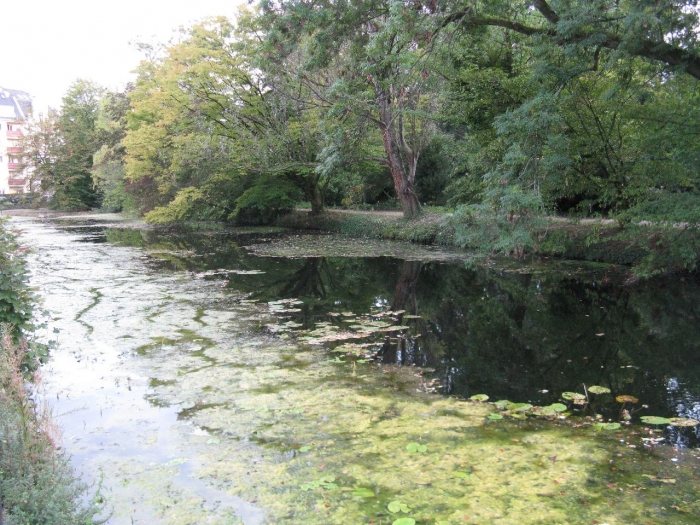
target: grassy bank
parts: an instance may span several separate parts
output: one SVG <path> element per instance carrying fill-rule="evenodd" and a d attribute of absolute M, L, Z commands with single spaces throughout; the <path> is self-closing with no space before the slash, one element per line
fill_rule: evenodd
<path fill-rule="evenodd" d="M 24 259 L 12 233 L 7 230 L 5 223 L 0 222 L 0 525 L 87 525 L 95 523 L 100 510 L 94 503 L 84 505 L 88 488 L 76 478 L 66 458 L 60 451 L 60 434 L 53 422 L 48 404 L 43 402 L 39 393 L 40 378 L 37 372 L 29 373 L 38 367 L 38 352 L 36 348 L 30 348 L 24 336 L 30 329 L 31 309 L 31 297 L 28 286 Z"/>
<path fill-rule="evenodd" d="M 316 230 L 340 233 L 353 236 L 405 241 L 427 244 L 456 245 L 456 240 L 453 228 L 449 224 L 445 215 L 424 213 L 418 219 L 410 220 L 404 219 L 401 214 L 380 212 L 329 211 L 315 216 L 305 211 L 296 211 L 283 216 L 277 221 L 277 225 L 288 228 L 306 230 Z"/>
<path fill-rule="evenodd" d="M 37 391 L 40 382 L 38 376 L 29 384 L 20 370 L 26 354 L 26 342 L 14 343 L 9 332 L 3 332 L 0 343 L 0 523 L 7 525 L 87 525 L 99 522 L 93 518 L 102 510 L 95 505 L 100 500 L 99 495 L 87 506 L 83 504 L 88 488 L 76 478 L 66 458 L 59 450 L 60 433 L 52 420 L 49 406 L 41 401 Z"/>
<path fill-rule="evenodd" d="M 664 273 L 682 272 L 695 270 L 700 255 L 700 233 L 697 228 L 666 227 L 647 225 L 634 225 L 621 228 L 615 223 L 599 221 L 578 222 L 572 221 L 552 220 L 532 233 L 536 246 L 533 252 L 537 255 L 615 264 L 630 266 L 637 277 L 647 277 Z M 304 211 L 296 211 L 279 218 L 277 225 L 294 229 L 327 231 L 355 236 L 406 241 L 427 244 L 436 244 L 490 252 L 489 245 L 479 245 L 466 241 L 451 215 L 424 213 L 416 220 L 406 220 L 399 214 L 375 213 L 360 213 L 333 211 L 314 216 Z"/>

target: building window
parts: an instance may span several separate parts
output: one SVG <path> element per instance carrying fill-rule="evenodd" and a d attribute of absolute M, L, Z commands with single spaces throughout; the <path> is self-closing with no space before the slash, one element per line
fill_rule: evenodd
<path fill-rule="evenodd" d="M 10 124 L 7 125 L 7 130 L 10 131 L 14 130 L 13 129 L 12 125 Z"/>

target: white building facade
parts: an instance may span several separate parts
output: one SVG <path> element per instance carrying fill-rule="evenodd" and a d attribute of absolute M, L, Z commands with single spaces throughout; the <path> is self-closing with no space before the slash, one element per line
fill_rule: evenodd
<path fill-rule="evenodd" d="M 24 127 L 31 113 L 32 103 L 30 95 L 26 92 L 0 87 L 0 195 L 19 194 L 25 193 L 28 189 L 28 183 L 22 172 L 21 151 L 20 142 L 24 134 Z"/>

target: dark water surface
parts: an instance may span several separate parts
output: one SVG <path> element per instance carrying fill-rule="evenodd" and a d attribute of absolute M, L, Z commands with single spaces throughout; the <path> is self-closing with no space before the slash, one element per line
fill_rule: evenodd
<path fill-rule="evenodd" d="M 379 362 L 433 368 L 439 392 L 466 397 L 486 393 L 490 398 L 545 405 L 558 401 L 563 391 L 584 392 L 583 384 L 609 387 L 612 394 L 596 399 L 595 410 L 608 418 L 617 418 L 622 407 L 614 398 L 623 394 L 637 397 L 640 403 L 626 406 L 637 416 L 649 415 L 700 419 L 700 280 L 693 278 L 664 277 L 640 284 L 625 284 L 629 272 L 621 267 L 558 261 L 530 263 L 499 268 L 497 263 L 486 265 L 456 256 L 447 261 L 430 261 L 443 255 L 414 253 L 409 261 L 391 257 L 362 257 L 362 246 L 354 247 L 352 256 L 335 256 L 336 250 L 323 248 L 330 236 L 293 236 L 291 242 L 286 234 L 168 234 L 123 230 L 97 231 L 90 240 L 155 249 L 179 250 L 184 255 L 168 253 L 156 255 L 155 266 L 172 271 L 190 271 L 263 302 L 294 298 L 302 301 L 299 312 L 289 312 L 285 317 L 301 325 L 297 330 L 311 330 L 321 321 L 342 326 L 342 320 L 329 312 L 373 313 L 389 310 L 397 312 L 395 324 L 411 326 L 399 337 L 372 337 Z M 667 428 L 666 438 L 676 446 L 697 446 L 700 429 Z M 284 257 L 285 247 L 295 241 L 319 256 L 309 257 Z M 274 253 L 275 257 L 259 257 L 253 253 Z M 241 275 L 241 269 L 260 273 Z M 266 249 L 270 241 L 276 248 Z"/>
<path fill-rule="evenodd" d="M 68 451 L 90 479 L 104 478 L 104 491 L 116 507 L 111 523 L 319 523 L 390 523 L 409 514 L 420 524 L 491 523 L 698 523 L 698 429 L 641 425 L 641 415 L 700 419 L 700 280 L 664 278 L 641 284 L 627 284 L 626 268 L 555 261 L 486 261 L 460 252 L 392 243 L 342 239 L 336 236 L 291 234 L 270 229 L 171 232 L 103 226 L 88 219 L 43 222 L 32 219 L 14 219 L 35 254 L 31 262 L 34 283 L 45 298 L 48 325 L 43 337 L 58 340 L 46 373 L 47 388 L 63 418 Z M 572 417 L 487 420 L 486 415 L 499 412 L 490 404 L 463 401 L 476 394 L 539 406 L 565 402 Z M 573 405 L 562 399 L 563 392 L 585 393 L 591 385 L 608 387 L 611 394 L 590 395 L 587 406 Z M 624 421 L 618 432 L 592 430 L 597 421 Z M 412 510 L 395 514 L 387 510 L 391 501 L 410 503 Z M 614 399 L 622 394 L 638 398 L 638 402 L 622 404 Z"/>

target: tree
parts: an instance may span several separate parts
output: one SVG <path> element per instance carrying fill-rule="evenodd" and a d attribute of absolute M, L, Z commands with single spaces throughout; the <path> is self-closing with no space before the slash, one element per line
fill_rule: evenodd
<path fill-rule="evenodd" d="M 250 38 L 256 32 L 250 19 L 242 15 L 239 29 L 223 17 L 190 28 L 181 42 L 167 48 L 163 58 L 143 62 L 132 100 L 131 124 L 124 143 L 127 148 L 127 177 L 134 182 L 150 178 L 158 182 L 160 197 L 155 202 L 159 212 L 149 217 L 160 220 L 177 217 L 181 219 L 208 208 L 221 210 L 218 218 L 253 220 L 255 213 L 270 220 L 274 215 L 262 210 L 286 209 L 300 199 L 299 190 L 303 191 L 315 212 L 323 210 L 323 195 L 328 183 L 328 174 L 316 170 L 324 136 L 323 131 L 306 96 L 298 91 L 280 74 L 275 77 L 275 90 L 271 86 L 272 75 L 251 65 L 256 49 Z M 281 87 L 296 92 L 296 99 L 279 96 Z M 226 187 L 226 192 L 215 190 Z"/>
<path fill-rule="evenodd" d="M 263 26 L 269 28 L 265 36 L 268 59 L 286 65 L 286 58 L 298 52 L 306 58 L 298 74 L 315 93 L 330 105 L 329 117 L 342 119 L 350 115 L 374 124 L 380 133 L 385 155 L 374 158 L 388 167 L 392 177 L 397 197 L 400 201 L 406 217 L 414 217 L 421 211 L 415 188 L 415 176 L 421 153 L 436 131 L 432 117 L 440 103 L 439 91 L 440 77 L 432 70 L 434 21 L 434 7 L 392 0 L 362 0 L 354 2 L 296 0 L 268 1 L 261 2 Z M 318 81 L 325 75 L 334 81 Z M 333 71 L 341 73 L 336 77 L 327 74 Z"/>
<path fill-rule="evenodd" d="M 471 67 L 455 67 L 457 78 L 449 98 L 457 126 L 465 130 L 466 147 L 462 147 L 463 170 L 451 188 L 464 205 L 458 210 L 456 226 L 465 242 L 485 245 L 490 249 L 522 253 L 523 248 L 536 249 L 542 239 L 534 232 L 543 225 L 542 216 L 553 213 L 600 214 L 618 218 L 621 225 L 647 220 L 692 227 L 700 221 L 700 196 L 696 166 L 700 158 L 696 137 L 697 77 L 696 69 L 698 15 L 697 2 L 649 2 L 504 1 L 443 4 L 440 30 L 478 44 L 469 54 L 476 58 Z M 477 52 L 509 39 L 511 60 L 486 65 Z M 482 127 L 479 115 L 494 128 Z"/>
<path fill-rule="evenodd" d="M 117 92 L 107 91 L 101 99 L 95 128 L 100 146 L 93 156 L 92 176 L 95 188 L 103 194 L 102 207 L 114 211 L 120 211 L 126 207 L 133 207 L 131 200 L 125 189 L 125 170 L 124 165 L 125 149 L 121 142 L 126 134 L 127 117 L 130 110 L 128 94 L 134 86 L 128 86 L 125 92 Z"/>
<path fill-rule="evenodd" d="M 53 207 L 61 209 L 84 209 L 100 206 L 101 194 L 94 186 L 92 177 L 93 155 L 100 146 L 100 139 L 96 126 L 103 89 L 89 81 L 77 80 L 72 84 L 64 97 L 60 111 L 50 111 L 47 116 L 31 124 L 23 144 L 25 161 L 24 169 L 34 181 L 39 178 L 42 190 L 50 195 L 50 203 Z"/>
<path fill-rule="evenodd" d="M 59 142 L 57 131 L 57 120 L 58 116 L 56 111 L 49 109 L 47 115 L 40 115 L 38 120 L 32 119 L 27 123 L 25 135 L 21 139 L 20 146 L 22 150 L 22 169 L 25 177 L 29 182 L 29 194 L 35 197 L 42 186 L 42 180 L 52 180 L 54 176 L 55 161 L 58 154 Z"/>

